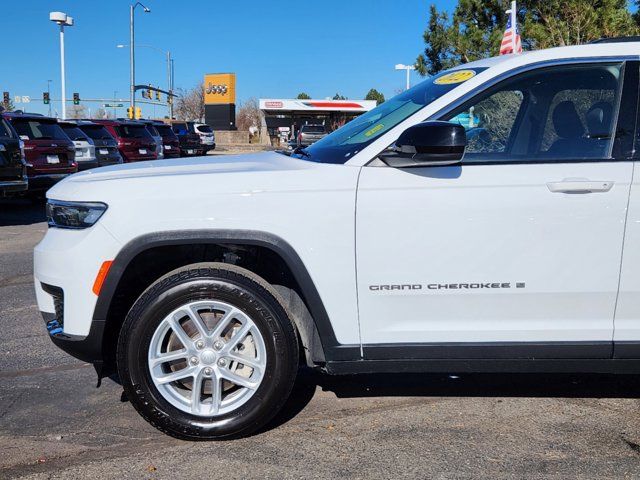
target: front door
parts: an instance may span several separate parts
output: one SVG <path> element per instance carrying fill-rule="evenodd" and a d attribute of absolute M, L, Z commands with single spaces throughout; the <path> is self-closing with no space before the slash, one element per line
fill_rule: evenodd
<path fill-rule="evenodd" d="M 398 169 L 385 166 L 363 167 L 358 186 L 356 230 L 358 290 L 361 333 L 365 358 L 391 358 L 407 355 L 409 346 L 415 358 L 496 358 L 545 357 L 606 358 L 611 356 L 614 311 L 618 286 L 623 235 L 633 163 L 626 161 L 633 124 L 616 129 L 616 120 L 628 122 L 635 108 L 635 93 L 621 102 L 623 77 L 630 78 L 637 89 L 637 64 L 609 63 L 557 65 L 521 73 L 491 87 L 439 119 L 461 122 L 467 130 L 468 145 L 462 165 Z"/>

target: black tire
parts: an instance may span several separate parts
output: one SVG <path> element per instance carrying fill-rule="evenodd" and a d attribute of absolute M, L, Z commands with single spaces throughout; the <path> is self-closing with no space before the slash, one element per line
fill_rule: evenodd
<path fill-rule="evenodd" d="M 177 269 L 160 278 L 139 297 L 127 315 L 119 336 L 117 355 L 118 372 L 128 399 L 145 420 L 158 429 L 177 438 L 195 440 L 236 438 L 246 436 L 266 425 L 280 410 L 288 398 L 296 378 L 299 357 L 297 335 L 289 315 L 275 290 L 261 278 L 249 271 L 232 265 L 217 263 L 198 263 Z M 246 312 L 253 320 L 264 339 L 267 355 L 267 364 L 262 382 L 250 399 L 234 411 L 214 417 L 195 416 L 180 410 L 167 402 L 154 385 L 148 367 L 147 358 L 150 341 L 157 326 L 168 313 L 186 303 L 204 299 L 214 299 L 230 303 Z"/>

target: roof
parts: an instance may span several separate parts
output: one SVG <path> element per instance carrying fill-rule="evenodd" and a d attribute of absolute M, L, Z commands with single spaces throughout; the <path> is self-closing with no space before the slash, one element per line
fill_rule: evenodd
<path fill-rule="evenodd" d="M 375 100 L 341 100 L 297 99 L 259 99 L 259 106 L 261 110 L 274 114 L 280 114 L 288 112 L 320 113 L 339 112 L 348 112 L 361 113 L 366 112 L 374 108 L 377 104 Z"/>
<path fill-rule="evenodd" d="M 5 118 L 12 119 L 20 119 L 35 120 L 47 122 L 57 122 L 57 118 L 48 117 L 35 113 L 26 113 L 6 112 L 2 112 L 2 114 Z"/>

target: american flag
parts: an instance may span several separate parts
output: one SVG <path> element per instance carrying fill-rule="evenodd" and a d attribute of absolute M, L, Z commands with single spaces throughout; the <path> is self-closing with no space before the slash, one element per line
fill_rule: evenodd
<path fill-rule="evenodd" d="M 500 50 L 499 54 L 501 55 L 515 53 L 519 54 L 522 53 L 522 48 L 521 39 L 516 21 L 515 32 L 512 27 L 512 15 L 510 14 L 508 18 L 506 29 L 501 42 Z M 514 32 L 515 34 L 515 51 L 514 53 L 513 38 Z"/>

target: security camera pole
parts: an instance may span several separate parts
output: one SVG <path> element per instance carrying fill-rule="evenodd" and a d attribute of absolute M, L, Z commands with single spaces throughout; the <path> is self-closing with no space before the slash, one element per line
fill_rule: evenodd
<path fill-rule="evenodd" d="M 134 11 L 137 6 L 142 6 L 144 13 L 149 13 L 151 10 L 138 1 L 137 3 L 130 5 L 130 44 L 129 42 L 130 49 L 130 102 L 131 112 L 135 112 L 135 64 L 134 21 Z"/>
<path fill-rule="evenodd" d="M 74 22 L 73 18 L 62 12 L 50 12 L 50 20 L 59 25 L 60 29 L 60 46 L 61 68 L 61 92 L 62 114 L 62 118 L 66 119 L 66 113 L 65 68 L 64 29 L 65 26 L 73 26 Z"/>

